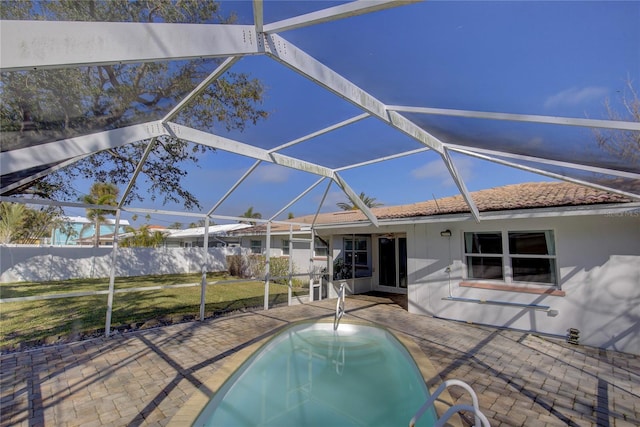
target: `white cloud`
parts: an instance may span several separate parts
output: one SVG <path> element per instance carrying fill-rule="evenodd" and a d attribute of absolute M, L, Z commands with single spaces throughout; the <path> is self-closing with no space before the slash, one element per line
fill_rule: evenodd
<path fill-rule="evenodd" d="M 446 166 L 442 160 L 434 160 L 421 167 L 412 170 L 411 173 L 412 177 L 419 180 L 426 179 L 437 181 L 444 187 L 450 187 L 456 185 L 450 173 Z M 473 164 L 471 158 L 460 157 L 453 160 L 453 162 L 459 174 L 464 181 L 469 181 L 473 174 Z"/>
<path fill-rule="evenodd" d="M 589 87 L 579 88 L 573 87 L 555 94 L 547 98 L 544 105 L 545 107 L 549 108 L 561 106 L 576 106 L 594 100 L 603 101 L 609 92 L 608 88 L 595 86 L 587 86 Z"/>
<path fill-rule="evenodd" d="M 278 183 L 287 182 L 291 172 L 291 170 L 287 168 L 277 165 L 271 165 L 264 165 L 258 168 L 251 176 L 256 179 L 263 183 Z"/>
<path fill-rule="evenodd" d="M 327 195 L 324 201 L 323 210 L 333 211 L 337 210 L 336 204 L 342 202 L 348 202 L 349 200 L 345 193 L 340 190 L 331 190 Z M 322 198 L 322 195 L 318 195 L 314 198 L 314 202 L 319 204 Z"/>

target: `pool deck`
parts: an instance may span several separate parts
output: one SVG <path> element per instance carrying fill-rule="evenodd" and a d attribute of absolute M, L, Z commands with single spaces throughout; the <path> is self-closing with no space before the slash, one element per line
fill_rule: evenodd
<path fill-rule="evenodd" d="M 79 342 L 7 354 L 0 356 L 0 426 L 151 426 L 180 425 L 171 418 L 236 353 L 292 322 L 334 316 L 335 299 L 307 304 L 239 314 L 200 322 L 186 323 Z M 437 372 L 430 385 L 449 379 L 460 379 L 470 384 L 479 395 L 480 407 L 494 426 L 640 426 L 640 357 L 627 354 L 568 344 L 560 340 L 536 336 L 528 333 L 466 324 L 410 314 L 391 299 L 381 296 L 362 295 L 347 298 L 345 319 L 372 321 L 409 336 L 427 355 Z M 452 387 L 450 394 L 457 403 L 469 403 L 468 397 Z"/>

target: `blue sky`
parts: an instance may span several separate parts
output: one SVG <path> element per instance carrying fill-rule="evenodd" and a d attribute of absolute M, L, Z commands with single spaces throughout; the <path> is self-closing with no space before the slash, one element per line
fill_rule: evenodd
<path fill-rule="evenodd" d="M 608 98 L 616 109 L 620 107 L 627 77 L 640 87 L 640 2 L 581 1 L 563 2 L 445 2 L 431 1 L 282 33 L 283 37 L 387 104 L 587 118 L 608 118 L 603 102 Z M 267 90 L 263 107 L 271 113 L 268 120 L 241 133 L 213 129 L 219 134 L 269 149 L 361 113 L 359 109 L 267 57 L 244 57 L 231 71 L 246 72 L 262 80 Z M 409 116 L 446 142 L 490 148 L 504 148 L 518 152 L 597 164 L 602 158 L 589 129 L 419 115 Z M 438 154 L 428 152 L 340 173 L 356 193 L 363 192 L 388 206 L 459 194 Z M 371 118 L 291 148 L 283 152 L 335 167 L 420 145 L 377 120 Z M 275 165 L 263 165 L 215 212 L 224 215 L 240 215 L 250 206 L 269 218 L 318 179 Z M 200 198 L 205 212 L 218 201 L 255 160 L 219 152 L 206 155 L 198 169 L 190 170 L 186 185 Z M 452 157 L 470 191 L 523 182 L 550 180 L 543 176 L 456 154 Z M 264 2 L 265 22 L 336 4 L 327 2 Z M 327 185 L 323 184 L 287 211 L 300 215 L 314 213 Z M 242 1 L 223 2 L 223 10 L 236 10 L 243 25 L 252 22 L 251 2 Z M 346 200 L 341 191 L 333 184 L 322 211 L 335 210 L 337 202 Z M 174 222 L 174 218 L 154 217 L 152 223 Z M 180 210 L 176 205 L 159 206 L 154 207 Z"/>

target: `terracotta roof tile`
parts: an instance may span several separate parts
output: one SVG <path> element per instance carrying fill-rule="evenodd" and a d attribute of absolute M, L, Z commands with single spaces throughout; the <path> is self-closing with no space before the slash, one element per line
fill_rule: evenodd
<path fill-rule="evenodd" d="M 501 211 L 508 210 L 587 205 L 621 203 L 632 202 L 627 197 L 592 188 L 565 182 L 541 182 L 517 184 L 472 192 L 471 196 L 480 212 Z M 466 213 L 470 211 L 462 196 L 459 195 L 412 204 L 373 208 L 372 211 L 379 220 L 386 219 L 394 219 L 462 213 Z M 358 210 L 324 213 L 319 214 L 317 220 L 318 224 L 345 223 L 368 220 L 364 214 Z M 291 219 L 292 222 L 312 224 L 315 215 L 308 215 Z M 288 225 L 272 224 L 272 232 L 289 230 Z M 251 231 L 247 229 L 242 232 Z"/>

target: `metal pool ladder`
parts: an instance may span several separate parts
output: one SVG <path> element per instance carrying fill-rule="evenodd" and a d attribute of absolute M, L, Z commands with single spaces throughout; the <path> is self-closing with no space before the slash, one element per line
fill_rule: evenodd
<path fill-rule="evenodd" d="M 438 419 L 434 425 L 434 427 L 443 427 L 452 415 L 461 411 L 474 412 L 475 421 L 474 426 L 478 427 L 481 425 L 484 427 L 490 427 L 490 423 L 486 417 L 481 411 L 479 407 L 477 395 L 468 384 L 460 380 L 453 379 L 443 382 L 429 398 L 419 409 L 409 423 L 409 427 L 414 427 L 416 423 L 428 408 L 432 407 L 434 402 L 444 390 L 453 385 L 459 386 L 465 389 L 470 395 L 472 399 L 472 405 L 466 405 L 462 404 L 453 406 L 448 409 L 443 416 Z"/>

